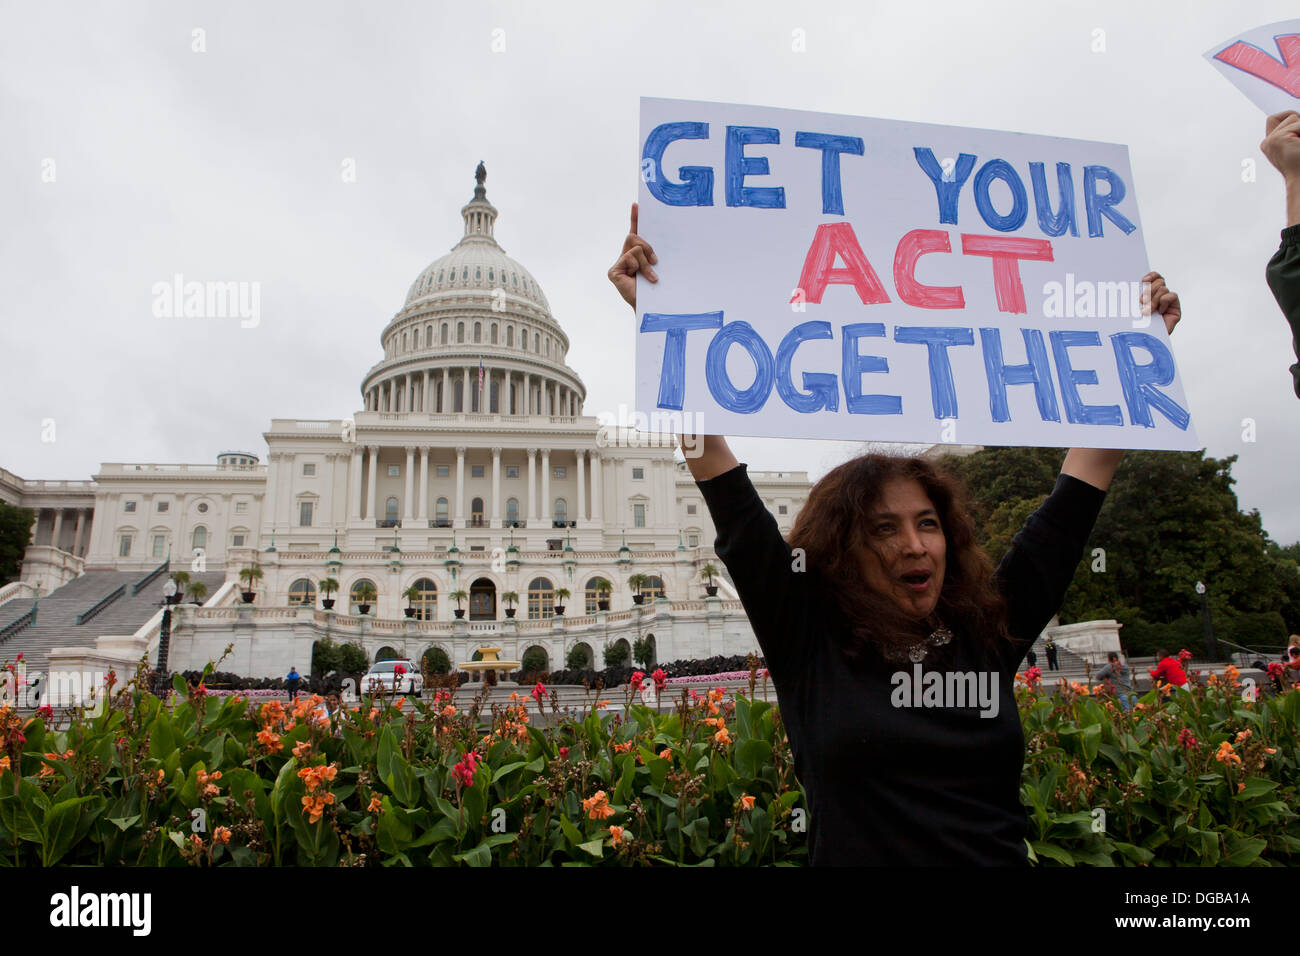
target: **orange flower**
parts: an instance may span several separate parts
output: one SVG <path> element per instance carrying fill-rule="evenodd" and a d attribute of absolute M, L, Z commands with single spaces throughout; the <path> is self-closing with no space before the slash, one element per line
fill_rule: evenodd
<path fill-rule="evenodd" d="M 320 820 L 326 805 L 334 804 L 335 800 L 333 793 L 328 792 L 314 796 L 303 796 L 302 805 L 309 815 L 309 822 L 314 824 Z"/>
<path fill-rule="evenodd" d="M 1234 665 L 1230 664 L 1224 669 L 1223 675 L 1226 679 L 1234 684 L 1237 683 L 1240 672 Z"/>
<path fill-rule="evenodd" d="M 755 797 L 747 795 L 742 795 L 740 802 L 743 810 L 752 810 L 755 802 Z"/>
<path fill-rule="evenodd" d="M 332 782 L 337 775 L 337 767 L 332 764 L 328 766 L 306 767 L 300 769 L 297 774 L 303 781 L 309 793 L 317 790 L 324 782 Z"/>
<path fill-rule="evenodd" d="M 268 729 L 264 729 L 257 734 L 257 740 L 272 753 L 278 752 L 283 748 L 278 735 Z"/>
<path fill-rule="evenodd" d="M 6 755 L 4 756 L 0 756 L 0 772 L 7 771 L 10 767 L 10 757 Z"/>
<path fill-rule="evenodd" d="M 1271 755 L 1276 753 L 1276 748 L 1265 748 L 1265 753 Z"/>
<path fill-rule="evenodd" d="M 615 846 L 619 845 L 623 839 L 625 830 L 622 826 L 612 825 L 608 828 L 612 839 L 612 844 Z"/>
<path fill-rule="evenodd" d="M 672 752 L 671 748 L 666 748 L 657 755 L 661 758 L 671 761 L 672 757 Z"/>
<path fill-rule="evenodd" d="M 261 720 L 264 726 L 268 726 L 274 723 L 278 724 L 283 722 L 285 718 L 285 711 L 281 702 L 277 701 L 271 701 L 262 705 L 260 712 Z"/>
<path fill-rule="evenodd" d="M 605 791 L 600 790 L 592 797 L 582 801 L 583 809 L 587 812 L 590 819 L 603 819 L 613 815 L 615 811 L 609 805 Z"/>
<path fill-rule="evenodd" d="M 725 726 L 720 723 L 718 731 L 713 736 L 713 740 L 717 743 L 724 745 L 728 744 L 732 742 L 732 738 Z"/>
<path fill-rule="evenodd" d="M 379 713 L 379 709 L 372 706 L 369 713 L 369 720 L 374 721 Z"/>
<path fill-rule="evenodd" d="M 192 846 L 196 848 L 202 848 L 203 844 L 202 838 L 197 834 L 193 834 L 190 839 Z"/>
<path fill-rule="evenodd" d="M 1243 730 L 1237 734 L 1234 742 L 1239 744 L 1247 740 L 1251 737 L 1252 733 L 1250 730 Z"/>
<path fill-rule="evenodd" d="M 304 759 L 312 751 L 312 743 L 308 740 L 304 740 L 295 745 L 292 750 L 294 757 L 300 760 Z"/>
<path fill-rule="evenodd" d="M 1227 764 L 1235 764 L 1239 765 L 1243 762 L 1240 757 L 1234 753 L 1234 749 L 1231 743 L 1225 741 L 1220 744 L 1219 749 L 1214 758 L 1218 761 Z"/>
<path fill-rule="evenodd" d="M 1237 786 L 1237 792 L 1239 793 L 1243 792 L 1245 788 L 1245 782 L 1240 782 Z"/>
<path fill-rule="evenodd" d="M 611 702 L 608 700 L 602 700 L 597 702 L 597 707 L 601 709 L 607 708 Z"/>
<path fill-rule="evenodd" d="M 367 811 L 369 813 L 376 813 L 381 811 L 382 803 L 378 796 L 373 796 L 368 806 Z"/>
<path fill-rule="evenodd" d="M 620 754 L 627 753 L 632 748 L 632 742 L 614 743 L 614 749 L 615 753 Z"/>
<path fill-rule="evenodd" d="M 231 832 L 226 826 L 219 826 L 214 830 L 213 839 L 214 844 L 229 844 L 231 836 Z"/>
<path fill-rule="evenodd" d="M 441 716 L 448 718 L 455 716 L 456 710 L 452 705 L 448 704 L 441 709 Z"/>
<path fill-rule="evenodd" d="M 398 711 L 402 711 L 403 708 L 406 702 L 406 697 L 398 697 L 395 702 L 395 706 Z"/>

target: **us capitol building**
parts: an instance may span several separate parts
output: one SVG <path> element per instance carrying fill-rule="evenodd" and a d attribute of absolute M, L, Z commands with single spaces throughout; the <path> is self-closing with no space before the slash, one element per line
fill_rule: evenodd
<path fill-rule="evenodd" d="M 583 645 L 598 669 L 605 647 L 649 637 L 657 661 L 746 653 L 758 646 L 729 581 L 717 578 L 718 596 L 707 597 L 700 568 L 711 562 L 726 575 L 711 549 L 715 534 L 705 505 L 670 436 L 635 432 L 586 414 L 583 379 L 565 362 L 570 343 L 535 278 L 496 243 L 497 210 L 487 199 L 481 163 L 473 198 L 462 208 L 463 237 L 415 278 L 402 307 L 379 335 L 383 354 L 361 380 L 362 407 L 351 420 L 271 420 L 264 454 L 224 451 L 213 465 L 104 463 L 90 481 L 32 481 L 0 470 L 0 499 L 37 512 L 20 580 L 0 589 L 0 660 L 24 648 L 29 668 L 132 668 L 142 655 L 157 658 L 166 573 L 183 569 L 208 589 L 199 605 L 190 594 L 172 608 L 168 667 L 197 670 L 235 645 L 221 668 L 247 676 L 282 676 L 293 665 L 305 672 L 317 639 L 362 643 L 370 657 L 417 658 L 437 646 L 456 664 L 484 645 L 501 646 L 504 660 L 542 651 L 548 670 L 561 669 L 574 646 Z M 750 473 L 783 533 L 788 533 L 810 486 L 805 472 Z M 321 594 L 321 581 L 332 578 L 340 585 L 335 595 Z M 257 567 L 262 577 L 241 581 L 240 571 Z M 628 581 L 641 574 L 640 603 Z"/>

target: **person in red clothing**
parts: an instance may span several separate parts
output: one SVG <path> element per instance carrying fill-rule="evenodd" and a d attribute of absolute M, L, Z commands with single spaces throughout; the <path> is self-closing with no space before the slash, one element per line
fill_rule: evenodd
<path fill-rule="evenodd" d="M 1153 681 L 1162 680 L 1175 686 L 1182 687 L 1186 685 L 1187 679 L 1185 672 L 1177 659 L 1169 655 L 1166 649 L 1162 648 L 1157 651 L 1156 657 L 1159 662 L 1156 668 L 1149 671 Z"/>

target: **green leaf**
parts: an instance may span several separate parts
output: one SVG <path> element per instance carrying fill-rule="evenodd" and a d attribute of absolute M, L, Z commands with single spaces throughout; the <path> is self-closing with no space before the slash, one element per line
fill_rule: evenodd
<path fill-rule="evenodd" d="M 1245 866 L 1251 864 L 1257 859 L 1267 846 L 1267 840 L 1245 837 L 1228 837 L 1226 841 L 1226 855 L 1222 858 L 1221 865 L 1228 866 Z"/>
<path fill-rule="evenodd" d="M 596 858 L 603 858 L 603 838 L 598 838 L 587 842 L 579 844 L 577 848 L 586 852 Z"/>
<path fill-rule="evenodd" d="M 1235 796 L 1239 800 L 1250 800 L 1274 789 L 1278 786 L 1278 782 L 1258 777 L 1251 777 L 1244 782 L 1244 788 Z"/>
<path fill-rule="evenodd" d="M 1064 848 L 1043 842 L 1036 842 L 1031 845 L 1034 852 L 1038 857 L 1046 857 L 1067 866 L 1075 865 L 1074 859 L 1070 852 Z"/>
<path fill-rule="evenodd" d="M 79 834 L 84 835 L 94 818 L 81 809 L 87 804 L 104 798 L 98 796 L 84 796 L 62 801 L 52 806 L 45 812 L 43 824 L 44 836 L 42 866 L 52 866 L 63 857 L 77 840 Z"/>

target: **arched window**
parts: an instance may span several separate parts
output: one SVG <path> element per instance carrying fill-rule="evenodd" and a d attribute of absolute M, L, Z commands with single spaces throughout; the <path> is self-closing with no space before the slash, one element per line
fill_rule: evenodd
<path fill-rule="evenodd" d="M 360 614 L 359 607 L 363 602 L 359 599 L 359 593 L 363 585 L 368 585 L 377 591 L 374 582 L 367 579 L 361 579 L 353 583 L 349 591 L 350 605 L 349 612 L 354 615 Z M 365 601 L 364 603 L 373 608 L 373 601 Z"/>
<path fill-rule="evenodd" d="M 601 598 L 601 595 L 597 588 L 597 584 L 603 579 L 599 577 L 593 577 L 587 581 L 584 591 L 585 605 L 585 613 L 589 615 L 594 614 L 599 610 L 598 602 Z"/>
<path fill-rule="evenodd" d="M 554 520 L 563 523 L 567 522 L 567 506 L 565 498 L 556 498 L 554 504 Z"/>
<path fill-rule="evenodd" d="M 484 523 L 483 508 L 483 499 L 480 497 L 473 497 L 471 503 L 471 515 L 470 522 L 472 527 L 482 527 Z"/>
<path fill-rule="evenodd" d="M 489 282 L 495 282 L 494 269 L 490 267 L 488 277 Z"/>
<path fill-rule="evenodd" d="M 536 353 L 540 353 L 540 333 L 534 333 L 534 337 L 533 350 Z"/>
<path fill-rule="evenodd" d="M 395 527 L 398 519 L 398 498 L 391 496 L 386 499 L 385 508 L 385 527 Z"/>
<path fill-rule="evenodd" d="M 426 326 L 425 343 L 425 347 L 428 348 L 432 346 L 434 342 L 433 331 L 433 326 L 431 325 Z"/>
<path fill-rule="evenodd" d="M 401 347 L 404 352 L 407 348 L 407 341 L 408 337 L 406 332 L 402 332 Z"/>
<path fill-rule="evenodd" d="M 464 343 L 465 340 L 464 335 L 464 321 L 457 322 L 457 343 Z"/>
<path fill-rule="evenodd" d="M 526 329 L 521 326 L 519 330 L 519 346 L 522 350 L 526 350 L 527 346 L 527 336 Z"/>
<path fill-rule="evenodd" d="M 494 322 L 490 328 L 490 344 L 498 344 L 498 325 Z"/>
<path fill-rule="evenodd" d="M 548 357 L 550 353 L 550 340 L 549 335 L 544 343 L 544 352 Z"/>
<path fill-rule="evenodd" d="M 481 344 L 482 340 L 481 329 L 481 322 L 475 321 L 473 328 L 473 342 L 476 344 Z"/>
<path fill-rule="evenodd" d="M 431 621 L 436 619 L 437 597 L 438 593 L 436 584 L 432 580 L 422 577 L 413 584 L 419 593 L 415 600 L 410 603 L 416 610 L 415 619 Z"/>
<path fill-rule="evenodd" d="M 513 327 L 506 326 L 506 347 L 513 347 L 514 341 Z"/>
<path fill-rule="evenodd" d="M 445 345 L 449 343 L 449 327 L 447 323 L 443 323 L 441 329 L 441 344 Z"/>
<path fill-rule="evenodd" d="M 290 606 L 304 606 L 313 607 L 315 603 L 316 589 L 313 583 L 308 579 L 303 578 L 297 580 L 291 584 L 288 594 L 288 602 Z"/>
<path fill-rule="evenodd" d="M 192 549 L 206 549 L 207 539 L 207 530 L 204 526 L 200 525 L 194 528 L 192 535 Z"/>
<path fill-rule="evenodd" d="M 641 587 L 641 592 L 645 597 L 646 601 L 652 601 L 656 598 L 666 596 L 664 585 L 662 578 L 651 574 L 647 579 L 647 583 Z"/>
<path fill-rule="evenodd" d="M 493 379 L 489 386 L 489 411 L 492 413 L 497 413 L 500 411 L 499 404 L 499 383 Z M 495 332 L 495 328 L 492 330 Z"/>
<path fill-rule="evenodd" d="M 445 497 L 439 497 L 436 502 L 435 511 L 435 526 L 440 527 L 444 527 L 448 526 L 448 499 Z"/>
<path fill-rule="evenodd" d="M 518 521 L 519 504 L 516 498 L 511 497 L 507 500 L 506 507 L 506 519 L 508 526 Z"/>
<path fill-rule="evenodd" d="M 551 582 L 543 577 L 533 578 L 529 585 L 527 596 L 529 619 L 539 619 L 550 618 L 554 616 L 554 591 Z"/>

